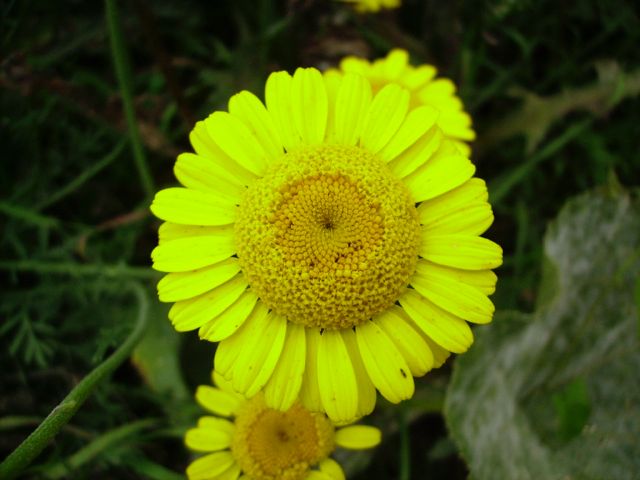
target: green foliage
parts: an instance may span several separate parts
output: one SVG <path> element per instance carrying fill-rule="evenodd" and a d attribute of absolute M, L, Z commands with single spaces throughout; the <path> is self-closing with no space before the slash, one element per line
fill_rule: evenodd
<path fill-rule="evenodd" d="M 246 1 L 222 2 L 118 0 L 122 39 L 130 60 L 130 79 L 116 75 L 104 2 L 8 0 L 0 5 L 0 332 L 0 459 L 14 449 L 89 372 L 103 363 L 128 335 L 137 307 L 125 286 L 131 278 L 143 283 L 150 301 L 159 275 L 149 269 L 149 254 L 156 241 L 157 222 L 148 215 L 146 197 L 151 184 L 174 185 L 172 167 L 176 154 L 189 149 L 188 134 L 195 121 L 226 107 L 229 96 L 246 87 L 261 96 L 265 77 L 273 70 L 304 66 L 331 67 L 347 54 L 375 57 L 394 47 L 408 48 L 415 62 L 429 62 L 455 81 L 479 135 L 472 149 L 479 175 L 489 182 L 497 222 L 487 235 L 505 247 L 505 261 L 494 300 L 500 312 L 511 309 L 546 311 L 561 288 L 562 268 L 544 258 L 542 236 L 548 222 L 570 197 L 602 185 L 634 185 L 640 177 L 637 76 L 640 65 L 638 6 L 625 0 L 444 2 L 404 0 L 401 10 L 360 17 L 341 1 Z M 200 412 L 190 396 L 198 383 L 208 381 L 213 347 L 192 335 L 175 333 L 166 319 L 166 307 L 151 301 L 149 327 L 130 360 L 94 389 L 94 393 L 33 464 L 26 477 L 176 479 L 189 460 L 180 435 Z M 382 402 L 370 421 L 384 429 L 385 441 L 375 453 L 339 454 L 351 478 L 437 478 L 464 479 L 468 472 L 444 426 L 441 411 L 451 372 L 447 366 L 417 382 L 416 393 L 399 418 L 396 407 Z M 562 452 L 578 442 L 590 429 L 602 413 L 603 389 L 615 383 L 614 370 L 607 379 L 587 371 L 545 391 L 533 390 L 521 409 L 546 421 L 536 422 L 534 434 Z M 480 349 L 487 341 L 499 344 L 512 329 L 529 328 L 530 315 L 500 313 L 494 326 L 476 328 Z M 140 132 L 134 159 L 127 116 Z M 621 279 L 599 274 L 594 279 L 617 290 Z M 474 351 L 460 357 L 459 371 L 476 357 Z M 580 330 L 573 338 L 578 348 L 586 347 Z M 482 442 L 482 437 L 468 439 L 464 451 Z M 640 282 L 635 278 L 635 305 L 640 304 Z M 640 340 L 640 318 L 636 313 L 634 336 Z M 568 338 L 563 326 L 557 338 Z M 595 261 L 589 253 L 580 262 Z M 550 336 L 541 322 L 541 336 Z M 466 404 L 476 404 L 477 393 Z"/>
<path fill-rule="evenodd" d="M 470 467 L 474 478 L 537 478 L 630 479 L 640 468 L 635 432 L 640 430 L 640 417 L 636 408 L 640 403 L 640 389 L 636 374 L 640 366 L 640 341 L 636 335 L 637 305 L 634 296 L 634 283 L 640 273 L 640 200 L 634 195 L 603 192 L 580 196 L 566 205 L 545 236 L 545 253 L 555 268 L 541 281 L 555 284 L 555 293 L 531 315 L 503 312 L 490 327 L 481 330 L 472 349 L 457 360 L 448 394 L 445 412 L 452 433 Z"/>

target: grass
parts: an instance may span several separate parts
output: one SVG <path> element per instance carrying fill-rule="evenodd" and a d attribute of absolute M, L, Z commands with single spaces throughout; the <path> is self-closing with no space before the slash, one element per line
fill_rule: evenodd
<path fill-rule="evenodd" d="M 541 239 L 547 223 L 571 196 L 608 183 L 614 174 L 622 185 L 635 185 L 640 175 L 637 74 L 640 70 L 640 14 L 631 1 L 579 1 L 575 2 L 488 0 L 477 2 L 405 1 L 402 10 L 360 17 L 338 2 L 314 0 L 306 2 L 195 2 L 131 0 L 117 2 L 120 23 L 114 13 L 115 1 L 101 2 L 59 2 L 9 1 L 0 6 L 0 232 L 1 323 L 0 328 L 0 457 L 9 454 L 89 372 L 103 363 L 128 335 L 138 311 L 125 286 L 133 279 L 142 283 L 153 329 L 133 357 L 100 383 L 84 405 L 28 469 L 27 478 L 176 478 L 189 460 L 180 435 L 199 413 L 188 392 L 207 380 L 212 350 L 193 335 L 175 335 L 168 326 L 165 307 L 158 305 L 152 289 L 158 276 L 149 269 L 149 253 L 156 241 L 157 222 L 145 210 L 153 190 L 173 183 L 172 165 L 177 153 L 188 150 L 188 134 L 194 122 L 216 109 L 224 109 L 229 96 L 245 87 L 259 94 L 269 71 L 305 66 L 330 67 L 347 53 L 375 58 L 396 45 L 410 50 L 415 61 L 437 64 L 441 74 L 454 79 L 479 131 L 473 159 L 490 188 L 497 220 L 488 235 L 505 247 L 505 261 L 494 301 L 499 309 L 533 310 L 542 262 Z M 399 414 L 382 402 L 372 421 L 384 427 L 386 439 L 375 456 L 353 459 L 353 478 L 466 478 L 466 468 L 443 426 L 441 407 L 450 372 L 447 366 L 418 382 L 418 394 Z M 161 351 L 173 365 L 164 376 L 155 373 L 153 359 Z"/>

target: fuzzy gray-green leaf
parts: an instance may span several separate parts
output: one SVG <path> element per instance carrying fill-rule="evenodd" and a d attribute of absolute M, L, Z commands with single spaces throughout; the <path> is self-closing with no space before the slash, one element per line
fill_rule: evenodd
<path fill-rule="evenodd" d="M 479 479 L 599 479 L 603 478 L 630 479 L 640 470 L 640 444 L 637 440 L 640 429 L 640 381 L 640 343 L 637 333 L 637 306 L 634 296 L 634 287 L 640 271 L 640 202 L 628 195 L 610 195 L 595 193 L 580 197 L 568 203 L 548 230 L 544 249 L 552 268 L 547 268 L 541 290 L 547 293 L 533 315 L 510 312 L 499 314 L 491 327 L 476 330 L 478 338 L 472 349 L 458 359 L 446 403 L 446 416 L 452 434 L 469 465 L 473 477 Z"/>

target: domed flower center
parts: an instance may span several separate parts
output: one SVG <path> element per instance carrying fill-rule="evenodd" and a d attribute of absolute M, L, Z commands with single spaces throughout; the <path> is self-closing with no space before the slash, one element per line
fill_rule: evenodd
<path fill-rule="evenodd" d="M 309 469 L 327 457 L 334 448 L 334 428 L 324 415 L 310 412 L 297 404 L 284 413 L 266 407 L 263 395 L 259 394 L 247 402 L 238 413 L 235 422 L 236 427 L 232 445 L 232 452 L 243 472 L 251 478 L 257 480 L 301 480 L 307 477 Z"/>
<path fill-rule="evenodd" d="M 395 178 L 384 163 L 365 150 L 358 147 L 323 145 L 289 152 L 247 191 L 240 207 L 235 229 L 240 262 L 251 286 L 269 307 L 292 322 L 327 329 L 347 328 L 360 324 L 389 307 L 396 301 L 414 270 L 419 240 L 419 222 L 414 204 L 407 189 L 399 179 Z"/>

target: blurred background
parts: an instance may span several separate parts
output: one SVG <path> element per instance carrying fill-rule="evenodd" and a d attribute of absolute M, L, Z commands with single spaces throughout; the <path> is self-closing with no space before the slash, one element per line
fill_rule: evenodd
<path fill-rule="evenodd" d="M 133 150 L 103 2 L 3 0 L 0 9 L 0 458 L 10 453 L 86 374 L 103 362 L 129 336 L 141 308 L 146 308 L 147 326 L 130 359 L 97 385 L 85 404 L 28 469 L 24 478 L 179 479 L 190 458 L 181 436 L 201 412 L 191 397 L 197 385 L 208 382 L 215 345 L 199 341 L 196 333 L 176 334 L 154 292 L 159 275 L 150 269 L 149 251 L 156 245 L 158 221 L 149 214 L 149 190 L 175 185 L 172 169 L 177 153 L 190 150 L 188 134 L 196 121 L 226 107 L 229 96 L 245 88 L 261 96 L 269 72 L 301 66 L 334 67 L 346 54 L 377 59 L 396 46 L 409 50 L 413 64 L 429 63 L 455 82 L 479 137 L 472 147 L 478 176 L 487 180 L 496 219 L 487 236 L 502 245 L 506 254 L 493 300 L 498 311 L 494 325 L 474 328 L 478 337 L 472 351 L 417 380 L 416 397 L 393 409 L 382 399 L 370 421 L 384 430 L 384 441 L 374 454 L 340 455 L 351 479 L 571 478 L 640 478 L 640 412 L 638 338 L 640 216 L 634 188 L 640 179 L 640 5 L 633 1 L 478 0 L 472 1 L 403 0 L 401 8 L 360 15 L 347 4 L 329 0 L 237 0 L 232 2 L 123 0 L 118 2 L 133 108 L 142 149 Z M 505 393 L 497 387 L 502 380 L 514 387 Z"/>

